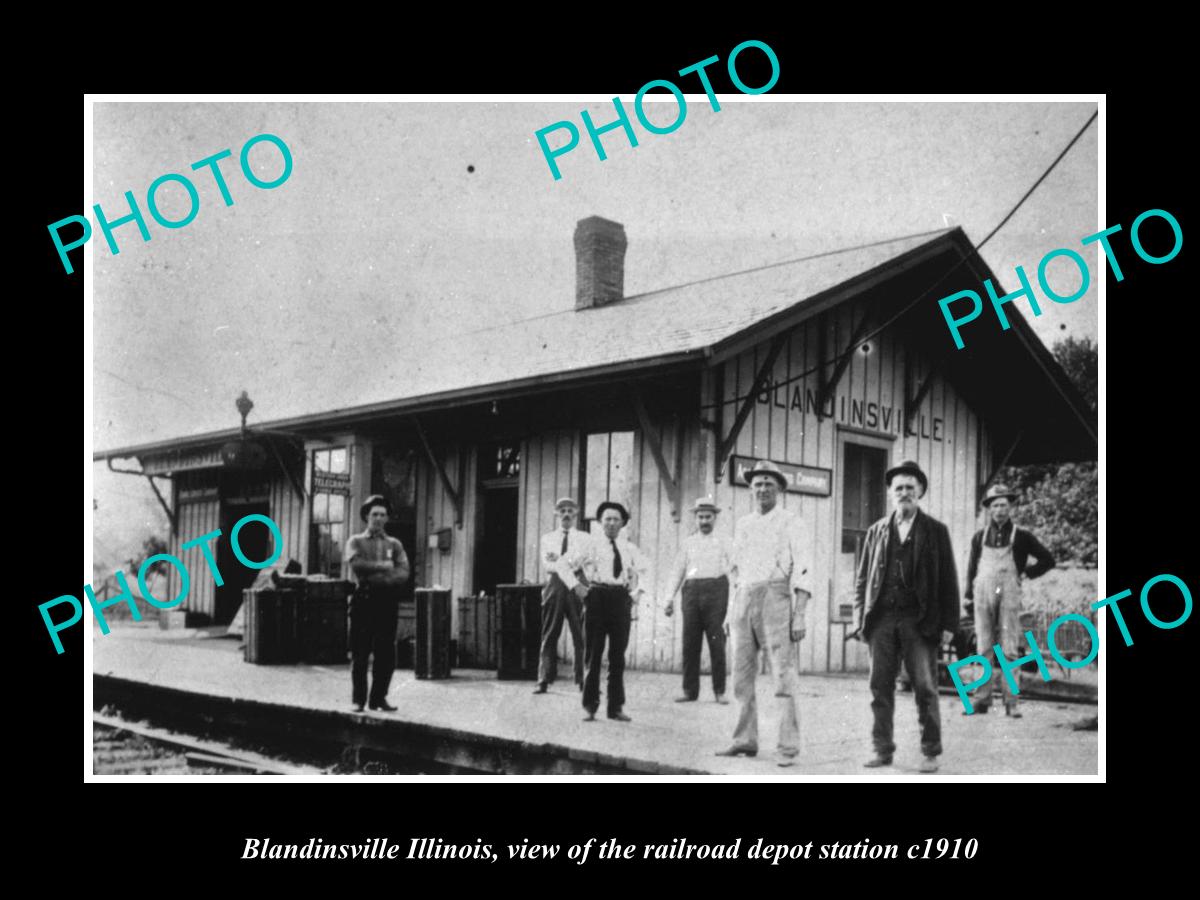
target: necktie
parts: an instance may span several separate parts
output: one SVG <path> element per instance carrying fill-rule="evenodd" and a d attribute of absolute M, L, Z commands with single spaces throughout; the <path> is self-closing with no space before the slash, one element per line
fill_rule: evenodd
<path fill-rule="evenodd" d="M 560 555 L 565 555 L 568 551 L 568 538 L 569 532 L 565 531 L 564 530 L 562 542 L 562 547 Z"/>
<path fill-rule="evenodd" d="M 610 541 L 613 551 L 613 577 L 618 577 L 622 574 L 623 566 L 621 556 L 616 546 L 615 539 Z"/>

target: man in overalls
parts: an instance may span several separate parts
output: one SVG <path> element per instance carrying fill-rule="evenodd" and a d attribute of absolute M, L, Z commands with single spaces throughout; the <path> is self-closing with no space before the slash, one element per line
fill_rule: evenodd
<path fill-rule="evenodd" d="M 990 519 L 988 526 L 973 536 L 967 570 L 966 608 L 969 612 L 973 606 L 978 651 L 985 654 L 996 644 L 1000 644 L 1006 658 L 1012 660 L 1021 656 L 1021 631 L 1019 619 L 1021 604 L 1021 576 L 1035 579 L 1055 566 L 1055 558 L 1030 532 L 1017 528 L 1011 519 L 1011 509 L 1018 496 L 1005 485 L 997 484 L 988 489 L 982 504 Z M 1018 699 L 997 665 L 992 678 L 978 690 L 973 702 L 973 712 L 986 714 L 992 701 L 993 685 L 998 681 L 1003 684 L 1006 715 L 1019 718 Z M 1034 563 L 1026 565 L 1030 556 L 1034 556 Z"/>

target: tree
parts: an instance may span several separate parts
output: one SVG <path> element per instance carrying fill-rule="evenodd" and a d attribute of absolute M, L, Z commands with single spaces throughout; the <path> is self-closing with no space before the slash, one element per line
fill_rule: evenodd
<path fill-rule="evenodd" d="M 1006 467 L 999 472 L 996 480 L 1007 485 L 1018 494 L 1019 504 L 1014 517 L 1018 524 L 1036 533 L 1059 562 L 1071 562 L 1086 566 L 1095 566 L 1097 561 L 1098 473 L 1096 462 Z M 1051 352 L 1080 391 L 1093 416 L 1097 413 L 1098 348 L 1090 339 L 1068 337 L 1055 343 Z"/>
<path fill-rule="evenodd" d="M 1073 337 L 1067 337 L 1056 342 L 1052 349 L 1053 355 L 1083 395 L 1093 415 L 1097 413 L 1098 401 L 1098 346 L 1087 338 L 1077 339 Z"/>
<path fill-rule="evenodd" d="M 140 552 L 133 558 L 127 560 L 128 567 L 127 571 L 135 576 L 145 561 L 152 556 L 169 553 L 169 547 L 166 541 L 157 535 L 151 535 L 144 540 Z M 147 575 L 165 571 L 166 560 L 159 560 L 151 564 L 147 571 Z"/>

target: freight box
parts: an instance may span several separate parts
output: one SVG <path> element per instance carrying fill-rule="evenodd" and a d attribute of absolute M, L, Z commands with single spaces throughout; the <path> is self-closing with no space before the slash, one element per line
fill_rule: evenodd
<path fill-rule="evenodd" d="M 281 590 L 270 589 L 248 589 L 243 592 L 243 601 L 246 606 L 244 645 L 244 658 L 246 662 L 258 664 L 282 664 L 298 662 L 299 643 L 297 633 L 297 607 L 301 597 L 300 591 L 291 589 Z"/>
<path fill-rule="evenodd" d="M 538 585 L 498 585 L 497 590 L 498 611 L 497 678 L 507 680 L 536 680 L 540 648 L 542 587 Z"/>
<path fill-rule="evenodd" d="M 496 636 L 496 597 L 491 595 L 461 597 L 458 601 L 459 627 L 457 666 L 465 668 L 495 669 L 497 665 Z"/>
<path fill-rule="evenodd" d="M 415 674 L 418 679 L 444 679 L 450 677 L 451 624 L 450 591 L 418 588 L 415 592 L 416 611 Z"/>

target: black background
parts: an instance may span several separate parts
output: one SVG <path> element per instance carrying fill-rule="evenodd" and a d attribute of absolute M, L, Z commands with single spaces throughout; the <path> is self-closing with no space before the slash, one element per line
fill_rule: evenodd
<path fill-rule="evenodd" d="M 167 84 L 148 66 L 135 79 L 97 78 L 87 90 L 201 91 L 598 92 L 628 98 L 643 84 L 753 37 L 770 43 L 780 58 L 782 77 L 771 93 L 823 91 L 1108 91 L 1106 223 L 1125 226 L 1112 240 L 1127 278 L 1108 281 L 1105 342 L 1107 437 L 1103 469 L 1107 474 L 1107 594 L 1133 589 L 1123 606 L 1136 644 L 1126 648 L 1111 621 L 1107 638 L 1107 784 L 881 784 L 447 783 L 231 784 L 84 784 L 81 698 L 83 625 L 63 634 L 66 652 L 56 657 L 36 607 L 49 598 L 79 591 L 80 448 L 76 423 L 83 317 L 82 270 L 67 278 L 44 226 L 81 209 L 82 94 L 74 84 L 23 102 L 22 114 L 34 139 L 23 148 L 36 176 L 22 180 L 17 249 L 7 262 L 18 275 L 9 348 L 13 363 L 9 470 L 19 483 L 10 520 L 22 662 L 9 668 L 10 708 L 15 712 L 16 782 L 31 795 L 19 811 L 31 841 L 49 859 L 105 852 L 111 866 L 190 880 L 189 871 L 217 890 L 231 889 L 248 879 L 349 885 L 370 880 L 400 891 L 425 878 L 429 890 L 453 890 L 468 878 L 568 892 L 626 872 L 637 863 L 527 863 L 523 865 L 240 863 L 243 838 L 265 836 L 279 842 L 351 842 L 382 835 L 405 846 L 411 837 L 439 837 L 455 843 L 536 841 L 566 845 L 587 840 L 728 842 L 762 836 L 772 843 L 855 841 L 914 843 L 929 837 L 977 837 L 981 847 L 973 863 L 827 864 L 814 874 L 812 861 L 780 866 L 664 863 L 653 873 L 667 885 L 709 886 L 712 878 L 747 872 L 804 887 L 827 882 L 851 891 L 863 873 L 890 880 L 910 872 L 948 892 L 1049 877 L 1064 891 L 1100 878 L 1107 858 L 1127 868 L 1168 864 L 1184 831 L 1162 816 L 1157 805 L 1192 783 L 1190 691 L 1183 677 L 1196 624 L 1162 632 L 1147 624 L 1136 604 L 1146 579 L 1167 571 L 1195 585 L 1190 483 L 1195 480 L 1195 350 L 1191 347 L 1190 224 L 1184 196 L 1185 148 L 1181 107 L 1158 83 L 1128 81 L 1134 64 L 1116 70 L 1095 60 L 1057 57 L 1052 72 L 1033 66 L 1013 46 L 980 62 L 927 42 L 898 51 L 813 54 L 825 38 L 806 29 L 716 29 L 702 37 L 664 37 L 628 26 L 587 34 L 564 25 L 560 36 L 488 43 L 418 32 L 369 40 L 356 33 L 255 51 L 236 76 L 216 77 L 210 65 Z M 1184 250 L 1170 263 L 1154 267 L 1136 258 L 1128 242 L 1128 227 L 1139 212 L 1156 207 L 1170 210 L 1183 226 Z M 750 52 L 738 60 L 744 81 L 763 84 Z M 1173 619 L 1180 608 L 1160 586 L 1158 616 Z M 720 64 L 709 69 L 716 91 L 732 91 Z M 240 52 L 201 47 L 197 62 Z M 96 347 L 96 361 L 114 357 L 118 348 Z"/>

